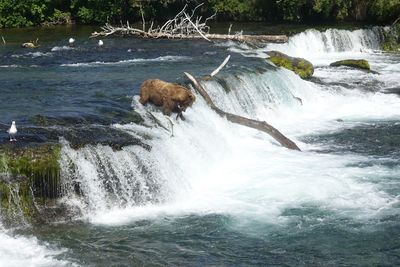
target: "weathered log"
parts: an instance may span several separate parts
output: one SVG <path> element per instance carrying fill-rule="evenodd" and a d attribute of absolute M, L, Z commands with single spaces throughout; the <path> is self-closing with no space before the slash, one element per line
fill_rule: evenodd
<path fill-rule="evenodd" d="M 288 41 L 288 36 L 284 35 L 235 35 L 215 34 L 207 34 L 206 37 L 210 39 L 231 40 L 245 42 L 263 42 L 280 43 L 284 43 Z"/>
<path fill-rule="evenodd" d="M 288 37 L 285 35 L 243 35 L 241 32 L 230 35 L 231 27 L 229 29 L 228 34 L 210 34 L 210 28 L 206 23 L 217 15 L 215 14 L 203 20 L 201 16 L 194 17 L 195 15 L 195 11 L 204 4 L 201 4 L 194 8 L 190 16 L 186 11 L 187 5 L 173 18 L 164 23 L 163 25 L 153 29 L 153 22 L 150 27 L 150 28 L 146 30 L 144 16 L 142 12 L 142 29 L 132 28 L 127 21 L 126 25 L 121 24 L 119 28 L 106 23 L 102 28 L 102 32 L 93 32 L 90 37 L 92 38 L 117 34 L 125 36 L 133 36 L 143 38 L 152 38 L 157 39 L 161 38 L 170 39 L 203 39 L 208 41 L 215 40 L 231 40 L 245 42 L 266 42 L 283 43 L 288 41 Z"/>
<path fill-rule="evenodd" d="M 201 85 L 190 73 L 184 72 L 184 73 L 192 82 L 196 90 L 205 100 L 208 106 L 221 116 L 226 117 L 227 120 L 233 123 L 239 124 L 245 126 L 262 131 L 268 134 L 272 137 L 279 143 L 283 146 L 289 149 L 301 151 L 299 147 L 295 143 L 285 136 L 278 130 L 271 125 L 264 121 L 260 121 L 247 118 L 226 112 L 217 107 L 214 103 L 209 95 L 206 91 Z"/>
<path fill-rule="evenodd" d="M 144 38 L 157 39 L 189 39 L 194 40 L 198 39 L 219 40 L 228 40 L 244 42 L 259 42 L 280 43 L 284 43 L 288 41 L 288 36 L 284 35 L 239 35 L 217 34 L 212 34 L 196 35 L 174 34 L 168 34 L 152 33 L 144 32 L 141 30 L 130 28 L 132 29 L 122 28 L 115 28 L 109 31 L 97 32 L 92 33 L 91 38 L 94 38 L 104 36 L 108 36 L 114 34 L 128 35 L 140 37 Z"/>

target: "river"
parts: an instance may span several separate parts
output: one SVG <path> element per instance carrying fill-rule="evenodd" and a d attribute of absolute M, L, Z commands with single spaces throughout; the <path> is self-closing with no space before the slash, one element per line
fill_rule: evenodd
<path fill-rule="evenodd" d="M 0 47 L 0 122 L 8 124 L 15 119 L 21 137 L 26 129 L 34 126 L 38 115 L 54 119 L 66 134 L 76 130 L 76 124 L 91 130 L 102 125 L 142 141 L 152 149 L 136 145 L 127 145 L 117 150 L 101 141 L 103 133 L 96 130 L 77 132 L 76 139 L 95 138 L 91 143 L 76 149 L 67 139 L 61 138 L 61 173 L 64 184 L 64 197 L 58 201 L 76 211 L 69 220 L 42 225 L 23 225 L 11 228 L 0 225 L 0 266 L 379 266 L 400 266 L 400 88 L 400 56 L 380 51 L 382 27 L 353 30 L 321 30 L 309 29 L 291 36 L 287 44 L 250 45 L 232 42 L 219 42 L 117 38 L 104 39 L 104 47 L 97 47 L 97 40 L 88 39 L 91 27 L 41 29 L 1 31 L 8 44 Z M 226 111 L 255 119 L 266 120 L 298 144 L 302 152 L 288 150 L 280 146 L 266 134 L 229 123 L 210 109 L 199 95 L 193 106 L 185 112 L 186 121 L 173 119 L 173 137 L 169 122 L 156 108 L 141 106 L 138 102 L 139 86 L 145 79 L 158 78 L 173 82 L 185 82 L 182 72 L 187 71 L 198 77 L 210 74 L 228 54 L 232 56 L 227 66 L 214 79 L 201 82 L 217 105 Z M 290 71 L 273 66 L 265 60 L 267 50 L 277 50 L 307 59 L 314 64 L 315 72 L 312 79 L 305 81 Z M 335 68 L 328 66 L 332 61 L 349 58 L 366 59 L 377 74 L 344 67 Z M 145 118 L 145 125 L 123 121 L 133 110 Z M 27 50 L 20 47 L 21 43 L 39 37 L 40 48 Z M 148 113 L 149 109 L 164 127 L 156 127 Z M 31 134 L 26 137 L 45 142 L 46 137 Z M 69 37 L 76 37 L 76 47 L 67 46 Z M 72 183 L 80 184 L 81 195 L 77 195 Z M 0 133 L 1 142 L 7 142 L 7 133 Z"/>

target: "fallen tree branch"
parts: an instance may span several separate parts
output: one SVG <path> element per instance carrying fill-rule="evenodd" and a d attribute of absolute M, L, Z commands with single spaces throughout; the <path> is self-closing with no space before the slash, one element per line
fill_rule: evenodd
<path fill-rule="evenodd" d="M 229 34 L 210 34 L 210 28 L 207 24 L 208 21 L 216 17 L 216 14 L 204 19 L 201 17 L 194 17 L 196 10 L 204 4 L 200 4 L 193 9 L 190 15 L 186 12 L 187 5 L 172 19 L 168 20 L 164 24 L 153 29 L 153 22 L 150 27 L 150 28 L 146 30 L 144 14 L 141 6 L 142 24 L 142 29 L 132 28 L 127 21 L 126 25 L 121 24 L 119 27 L 110 25 L 108 23 L 101 27 L 102 31 L 100 32 L 93 32 L 89 38 L 104 37 L 116 34 L 124 36 L 132 36 L 144 38 L 148 38 L 183 39 L 204 39 L 210 42 L 212 39 L 219 40 L 231 40 L 243 42 L 270 42 L 283 43 L 288 41 L 288 37 L 285 35 L 244 35 L 240 32 L 233 35 L 230 34 L 231 26 L 228 33 Z"/>
<path fill-rule="evenodd" d="M 199 29 L 192 21 L 190 17 L 184 12 L 184 14 L 189 22 L 199 34 L 201 36 L 206 40 L 210 42 L 212 41 L 206 37 Z"/>
<path fill-rule="evenodd" d="M 400 16 L 392 23 L 392 27 L 393 26 L 398 22 L 400 21 Z"/>
<path fill-rule="evenodd" d="M 225 117 L 228 121 L 262 131 L 268 134 L 272 137 L 279 143 L 283 146 L 289 149 L 294 150 L 301 151 L 299 147 L 295 143 L 285 136 L 275 128 L 271 125 L 264 121 L 261 121 L 250 119 L 240 116 L 225 112 L 216 106 L 206 91 L 190 73 L 184 72 L 185 75 L 190 79 L 194 86 L 196 90 L 205 100 L 208 106 L 221 116 Z"/>
<path fill-rule="evenodd" d="M 204 37 L 197 34 L 193 34 L 189 35 L 181 33 L 163 33 L 159 32 L 155 33 L 144 32 L 143 30 L 132 28 L 126 26 L 122 27 L 113 27 L 107 23 L 107 28 L 103 27 L 103 32 L 93 32 L 90 38 L 105 37 L 115 34 L 125 36 L 129 35 L 132 36 L 144 38 L 165 39 L 204 39 Z M 285 35 L 244 35 L 236 34 L 238 35 L 216 34 L 204 34 L 205 37 L 210 40 L 228 40 L 244 42 L 248 42 L 252 43 L 257 42 L 281 43 L 285 43 L 288 41 L 288 37 Z"/>
<path fill-rule="evenodd" d="M 216 75 L 228 62 L 231 56 L 229 55 L 228 55 L 220 66 L 212 72 L 210 76 L 212 77 Z"/>

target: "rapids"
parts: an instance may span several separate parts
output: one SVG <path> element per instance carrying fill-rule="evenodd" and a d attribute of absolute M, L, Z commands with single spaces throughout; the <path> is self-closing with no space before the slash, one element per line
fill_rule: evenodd
<path fill-rule="evenodd" d="M 15 266 L 89 265 L 106 266 L 112 262 L 118 265 L 146 264 L 163 265 L 274 265 L 327 265 L 400 264 L 396 252 L 399 244 L 400 194 L 399 141 L 400 107 L 399 88 L 400 56 L 380 52 L 383 28 L 375 27 L 353 31 L 330 29 L 322 32 L 312 29 L 292 36 L 287 44 L 272 44 L 256 47 L 230 42 L 208 45 L 203 48 L 172 47 L 165 41 L 154 41 L 153 47 L 136 40 L 134 49 L 127 40 L 112 39 L 115 50 L 91 51 L 88 43 L 77 49 L 65 49 L 59 41 L 50 43 L 39 53 L 6 52 L 0 67 L 11 71 L 11 84 L 19 68 L 6 66 L 21 66 L 38 76 L 40 71 L 53 72 L 52 66 L 57 76 L 89 79 L 88 92 L 81 92 L 81 83 L 76 81 L 72 85 L 64 78 L 56 87 L 71 87 L 72 97 L 68 98 L 64 107 L 67 111 L 82 116 L 99 110 L 97 105 L 107 105 L 88 93 L 93 86 L 95 91 L 103 90 L 114 102 L 127 95 L 131 107 L 145 118 L 144 124 L 115 122 L 111 127 L 140 139 L 152 149 L 137 146 L 124 146 L 120 151 L 103 144 L 89 145 L 74 150 L 66 139 L 62 139 L 61 161 L 64 197 L 60 200 L 74 211 L 74 221 L 8 233 L 6 229 L 0 230 L 0 265 Z M 173 126 L 158 110 L 141 106 L 136 93 L 141 80 L 159 75 L 172 81 L 183 70 L 198 75 L 208 74 L 229 52 L 233 55 L 229 64 L 216 78 L 202 83 L 217 105 L 226 111 L 271 123 L 300 146 L 302 152 L 290 151 L 281 147 L 267 135 L 230 123 L 210 110 L 198 94 L 195 105 L 185 113 L 186 121 L 172 120 Z M 310 60 L 316 67 L 314 77 L 309 81 L 303 80 L 290 71 L 278 68 L 264 61 L 266 49 L 279 51 Z M 345 68 L 330 68 L 331 61 L 350 58 L 367 58 L 376 74 Z M 46 111 L 36 102 L 27 109 L 42 113 L 58 111 L 61 92 L 53 88 L 55 94 L 43 96 L 48 101 L 57 102 Z M 131 80 L 135 81 L 135 89 L 122 90 Z M 71 111 L 84 101 L 89 102 L 75 112 Z M 133 78 L 121 76 L 129 70 L 133 72 Z M 16 252 L 8 246 L 22 247 Z M 149 108 L 158 123 L 147 113 Z M 21 111 L 15 111 L 14 116 L 21 116 Z M 7 79 L 0 73 L 1 81 Z"/>

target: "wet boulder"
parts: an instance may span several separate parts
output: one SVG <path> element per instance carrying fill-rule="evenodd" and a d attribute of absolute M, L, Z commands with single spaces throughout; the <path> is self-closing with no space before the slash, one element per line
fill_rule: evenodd
<path fill-rule="evenodd" d="M 333 67 L 345 66 L 359 69 L 366 70 L 370 71 L 370 66 L 368 61 L 366 60 L 360 59 L 362 60 L 347 59 L 349 60 L 343 60 L 334 62 L 329 65 Z"/>
<path fill-rule="evenodd" d="M 400 53 L 400 20 L 397 20 L 393 25 L 389 27 L 385 27 L 384 32 L 383 34 L 384 38 L 382 45 L 382 50 L 386 52 L 395 53 Z"/>
<path fill-rule="evenodd" d="M 292 57 L 278 51 L 268 51 L 267 54 L 271 57 L 267 58 L 277 66 L 285 68 L 290 70 L 294 72 L 298 75 L 303 79 L 307 79 L 313 76 L 314 70 L 312 63 L 302 58 Z"/>
<path fill-rule="evenodd" d="M 0 144 L 0 208 L 3 213 L 3 219 L 12 223 L 17 223 L 22 221 L 35 222 L 40 222 L 47 221 L 39 214 L 43 207 L 51 206 L 61 194 L 60 171 L 59 161 L 61 148 L 59 144 L 20 145 L 14 144 Z"/>

